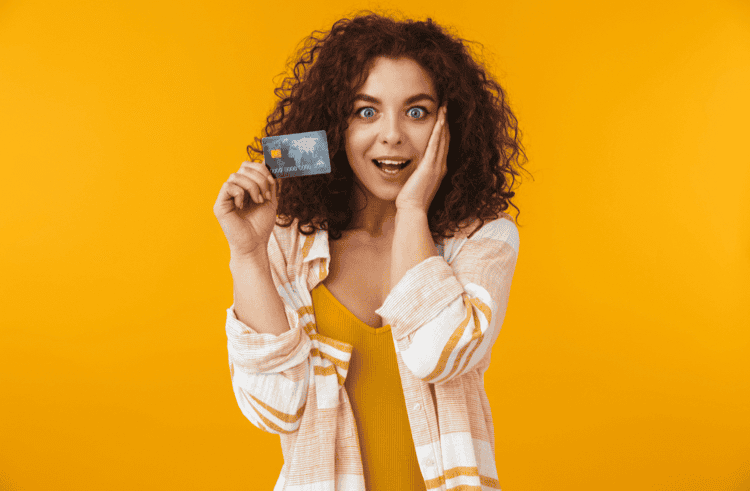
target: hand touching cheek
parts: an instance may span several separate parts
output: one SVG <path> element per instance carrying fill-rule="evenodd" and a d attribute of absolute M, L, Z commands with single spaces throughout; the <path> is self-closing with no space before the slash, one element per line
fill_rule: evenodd
<path fill-rule="evenodd" d="M 449 133 L 446 122 L 447 107 L 444 105 L 440 108 L 438 117 L 434 126 L 424 155 L 417 167 L 398 194 L 396 201 L 397 210 L 419 210 L 426 213 L 441 183 L 447 172 L 447 158 L 449 139 Z"/>

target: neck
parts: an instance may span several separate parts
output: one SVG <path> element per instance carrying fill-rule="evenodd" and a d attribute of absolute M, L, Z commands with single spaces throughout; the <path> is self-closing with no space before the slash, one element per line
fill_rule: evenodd
<path fill-rule="evenodd" d="M 355 186 L 355 190 L 352 202 L 352 208 L 355 212 L 349 229 L 366 233 L 373 239 L 383 239 L 392 237 L 395 225 L 395 220 L 397 209 L 394 201 L 388 201 L 382 200 L 373 195 L 368 193 L 366 201 L 364 196 L 359 188 Z"/>

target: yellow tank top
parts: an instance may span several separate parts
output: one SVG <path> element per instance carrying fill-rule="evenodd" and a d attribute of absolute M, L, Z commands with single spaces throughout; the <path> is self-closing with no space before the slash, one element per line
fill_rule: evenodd
<path fill-rule="evenodd" d="M 374 328 L 359 320 L 340 303 L 321 282 L 311 291 L 317 329 L 320 334 L 352 344 L 353 349 L 345 385 L 352 407 L 357 427 L 366 487 L 368 491 L 426 490 L 418 463 L 408 419 L 390 326 Z"/>

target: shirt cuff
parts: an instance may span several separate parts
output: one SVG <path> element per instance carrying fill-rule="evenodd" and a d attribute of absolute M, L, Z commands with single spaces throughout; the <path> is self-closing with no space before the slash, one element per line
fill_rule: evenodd
<path fill-rule="evenodd" d="M 379 315 L 390 325 L 395 339 L 400 339 L 408 335 L 435 317 L 465 291 L 455 276 L 451 267 L 442 256 L 433 256 L 426 259 L 407 271 L 406 273 L 390 292 L 382 306 L 375 311 Z"/>
<path fill-rule="evenodd" d="M 311 344 L 310 339 L 302 328 L 298 313 L 285 304 L 285 311 L 290 326 L 289 330 L 279 335 L 258 332 L 238 319 L 235 314 L 233 305 L 227 309 L 227 316 L 226 331 L 228 342 L 229 359 L 236 365 L 240 365 L 250 373 L 263 373 L 282 372 L 304 361 L 309 353 Z"/>

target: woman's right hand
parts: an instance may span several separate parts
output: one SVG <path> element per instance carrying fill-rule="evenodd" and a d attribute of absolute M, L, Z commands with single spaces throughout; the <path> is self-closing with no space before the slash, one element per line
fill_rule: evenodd
<path fill-rule="evenodd" d="M 278 203 L 277 192 L 277 182 L 263 162 L 244 161 L 237 172 L 230 175 L 229 179 L 223 184 L 213 209 L 229 244 L 232 259 L 257 258 L 267 254 L 267 245 L 275 223 Z"/>

